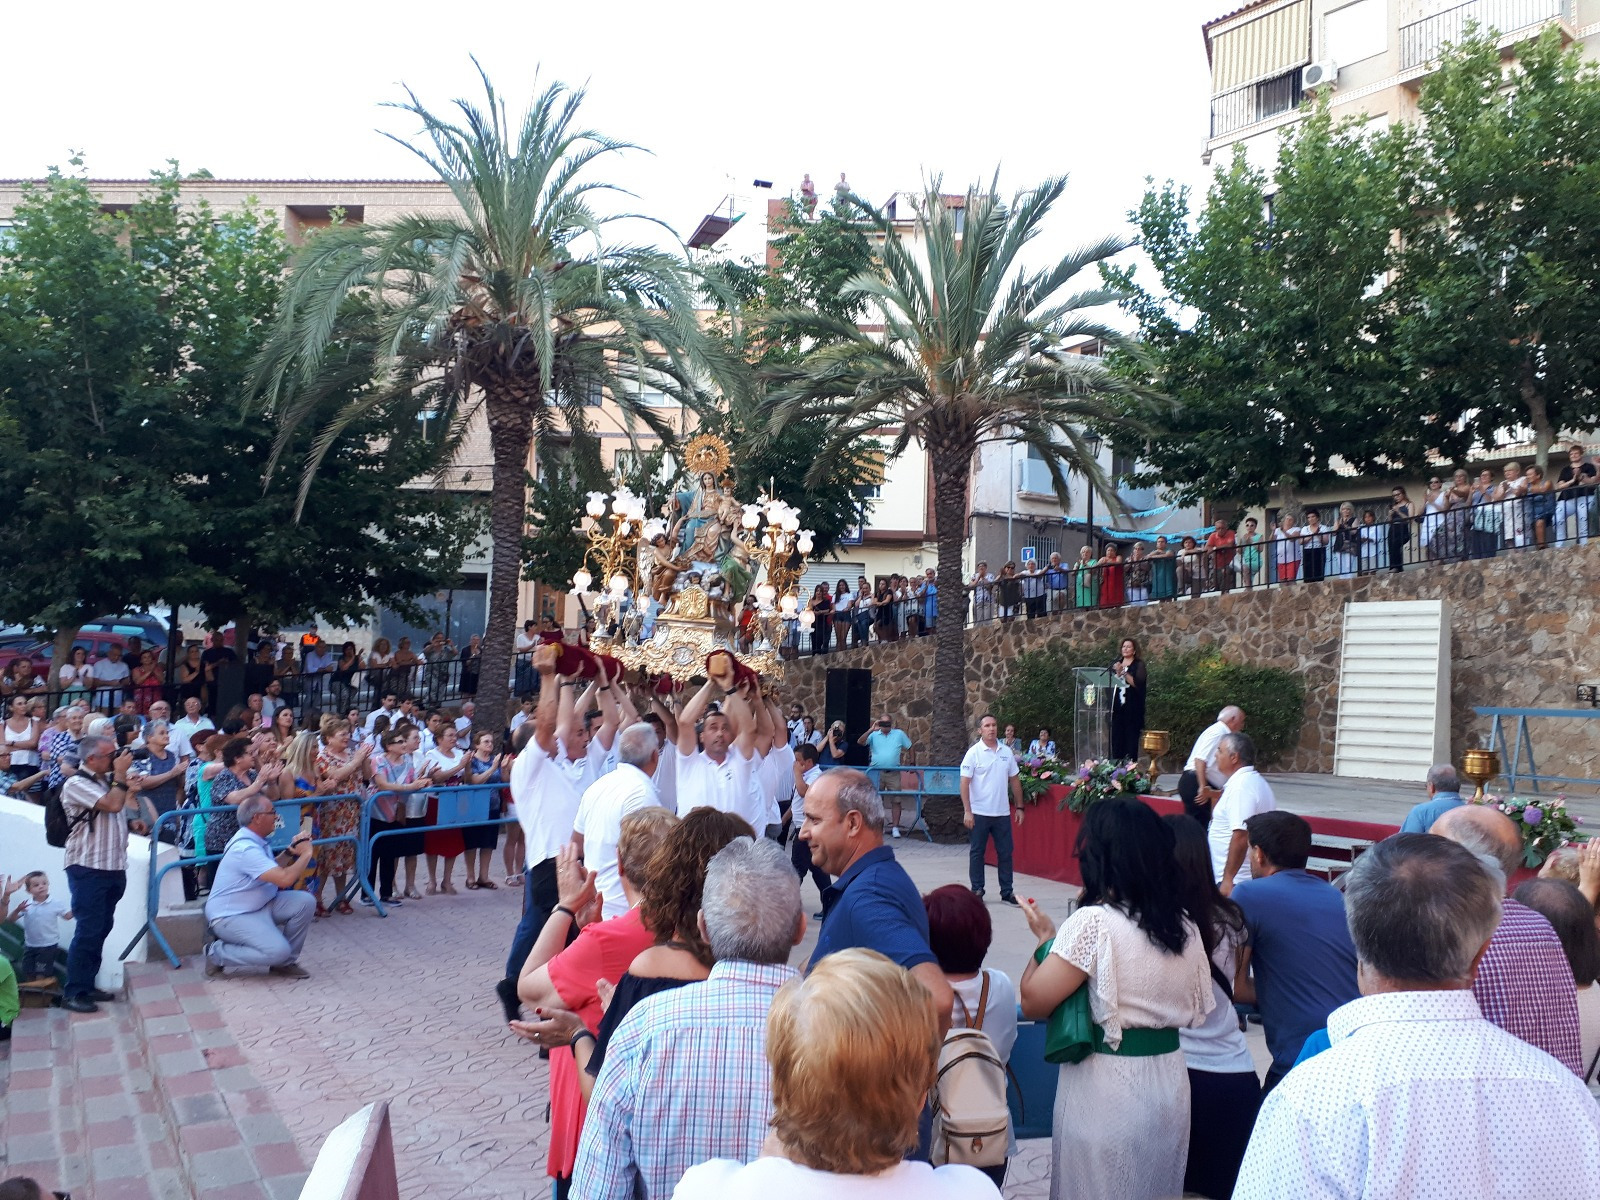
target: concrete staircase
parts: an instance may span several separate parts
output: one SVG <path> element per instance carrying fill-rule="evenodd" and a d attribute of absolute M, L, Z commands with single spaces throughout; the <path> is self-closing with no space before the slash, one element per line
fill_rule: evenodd
<path fill-rule="evenodd" d="M 305 1178 L 306 1167 L 292 1137 L 248 1067 L 229 1030 L 193 969 L 176 973 L 159 964 L 130 964 L 125 1000 L 102 1005 L 99 1014 L 70 1014 L 58 1008 L 25 1009 L 16 1023 L 0 1110 L 3 1174 L 32 1176 L 43 1187 L 97 1200 L 294 1200 Z"/>

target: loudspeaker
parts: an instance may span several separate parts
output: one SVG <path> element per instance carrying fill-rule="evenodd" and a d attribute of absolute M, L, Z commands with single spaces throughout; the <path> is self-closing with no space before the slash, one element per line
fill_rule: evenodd
<path fill-rule="evenodd" d="M 835 721 L 843 721 L 849 750 L 846 760 L 850 765 L 864 765 L 868 760 L 866 748 L 855 744 L 857 739 L 870 728 L 872 721 L 872 674 L 870 670 L 851 668 L 831 668 L 827 671 L 825 698 L 825 722 L 830 726 Z"/>

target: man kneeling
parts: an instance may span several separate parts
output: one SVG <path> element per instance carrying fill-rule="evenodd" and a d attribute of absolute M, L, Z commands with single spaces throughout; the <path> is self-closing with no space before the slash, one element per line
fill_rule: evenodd
<path fill-rule="evenodd" d="M 296 963 L 314 915 L 316 899 L 310 892 L 290 890 L 301 877 L 313 853 L 311 834 L 302 831 L 289 843 L 296 860 L 279 867 L 267 843 L 277 819 L 272 800 L 256 794 L 241 801 L 237 813 L 239 828 L 226 845 L 204 910 L 214 939 L 206 950 L 206 974 L 212 977 L 232 972 L 268 970 L 273 973 L 302 979 L 310 974 Z"/>

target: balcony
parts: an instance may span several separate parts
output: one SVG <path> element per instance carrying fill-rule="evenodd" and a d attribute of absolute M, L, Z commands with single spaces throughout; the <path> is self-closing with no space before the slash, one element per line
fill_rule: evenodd
<path fill-rule="evenodd" d="M 1475 24 L 1485 31 L 1492 29 L 1507 37 L 1554 20 L 1570 19 L 1570 0 L 1469 0 L 1452 8 L 1400 27 L 1401 70 L 1408 70 L 1437 61 L 1445 46 L 1462 42 L 1469 24 Z"/>
<path fill-rule="evenodd" d="M 1294 110 L 1302 97 L 1300 64 L 1285 72 L 1238 87 L 1213 97 L 1211 111 L 1211 140 L 1219 139 Z"/>

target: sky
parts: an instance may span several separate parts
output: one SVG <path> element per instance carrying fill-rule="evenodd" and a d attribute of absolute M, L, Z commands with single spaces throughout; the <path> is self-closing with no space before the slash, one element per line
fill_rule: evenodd
<path fill-rule="evenodd" d="M 661 218 L 684 237 L 731 193 L 746 218 L 724 242 L 735 257 L 760 250 L 766 198 L 795 192 L 808 171 L 824 196 L 843 171 L 856 192 L 876 202 L 938 173 L 953 192 L 999 173 L 1003 192 L 1064 172 L 1071 182 L 1034 250 L 1040 256 L 1122 231 L 1150 176 L 1203 185 L 1209 75 L 1199 23 L 1234 6 L 1202 0 L 1148 0 L 1141 4 L 989 0 L 976 4 L 794 5 L 663 0 L 652 3 L 466 5 L 390 0 L 380 4 L 316 6 L 80 0 L 67 6 L 19 5 L 6 16 L 7 62 L 0 79 L 0 109 L 9 115 L 0 144 L 0 178 L 33 177 L 82 150 L 90 177 L 137 178 L 175 157 L 186 172 L 204 167 L 220 178 L 422 178 L 427 166 L 377 131 L 413 137 L 416 121 L 383 105 L 411 86 L 429 109 L 483 94 L 469 56 L 476 55 L 516 115 L 539 83 L 559 80 L 588 88 L 582 116 L 590 127 L 648 149 L 607 162 L 603 175 L 636 194 L 617 206 Z M 774 182 L 770 193 L 752 187 L 757 178 Z M 646 225 L 631 236 L 654 241 Z"/>

